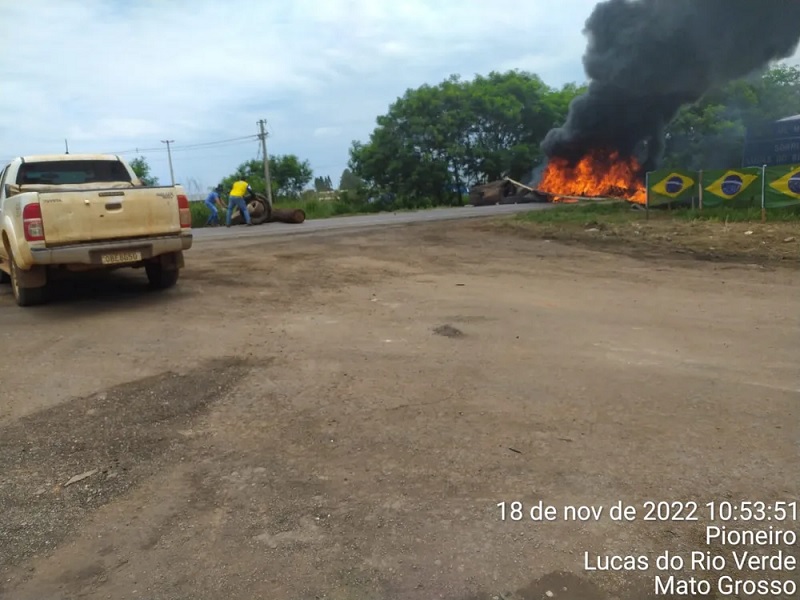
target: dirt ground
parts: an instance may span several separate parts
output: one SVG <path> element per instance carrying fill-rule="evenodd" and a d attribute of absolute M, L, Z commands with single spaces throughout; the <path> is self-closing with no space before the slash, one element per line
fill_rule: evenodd
<path fill-rule="evenodd" d="M 654 592 L 654 572 L 586 570 L 595 557 L 712 551 L 727 555 L 733 548 L 705 543 L 708 501 L 796 501 L 800 490 L 798 344 L 800 271 L 792 261 L 753 264 L 642 257 L 507 232 L 480 222 L 411 225 L 364 232 L 196 243 L 178 287 L 163 294 L 144 290 L 144 275 L 133 271 L 61 284 L 51 305 L 18 309 L 5 285 L 0 290 L 0 596 L 9 600 L 123 599 L 180 600 L 280 598 L 509 600 L 670 598 Z M 699 521 L 644 521 L 647 500 L 697 502 Z M 562 510 L 567 506 L 604 506 L 600 520 L 565 521 Z M 620 501 L 638 508 L 636 521 L 620 523 L 608 518 L 608 508 Z M 503 521 L 498 503 L 523 502 L 525 519 Z M 556 521 L 533 522 L 528 511 L 539 503 L 557 508 Z M 728 523 L 728 528 L 766 528 L 767 524 Z M 715 579 L 719 574 L 682 572 L 677 575 Z M 769 549 L 797 557 L 797 547 Z M 771 526 L 796 530 L 800 525 L 772 522 Z M 797 580 L 797 571 L 769 576 Z"/>

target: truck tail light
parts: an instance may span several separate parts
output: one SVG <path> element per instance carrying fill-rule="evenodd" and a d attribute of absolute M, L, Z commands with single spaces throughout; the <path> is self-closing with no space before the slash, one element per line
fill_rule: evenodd
<path fill-rule="evenodd" d="M 40 203 L 31 203 L 24 206 L 23 211 L 23 229 L 25 238 L 27 242 L 42 241 L 45 239 Z"/>
<path fill-rule="evenodd" d="M 179 193 L 177 196 L 179 211 L 181 228 L 190 228 L 192 223 L 191 212 L 189 205 L 188 196 Z"/>

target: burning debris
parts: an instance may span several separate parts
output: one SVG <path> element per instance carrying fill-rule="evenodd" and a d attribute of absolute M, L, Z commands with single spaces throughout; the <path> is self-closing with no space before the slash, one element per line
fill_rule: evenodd
<path fill-rule="evenodd" d="M 475 186 L 470 189 L 470 204 L 474 206 L 483 206 L 501 204 L 511 204 L 541 202 L 546 202 L 549 198 L 529 186 L 516 181 L 505 176 L 503 179 Z"/>
<path fill-rule="evenodd" d="M 644 173 L 656 168 L 663 155 L 664 129 L 684 105 L 695 102 L 711 89 L 766 67 L 771 61 L 789 57 L 794 53 L 800 40 L 800 2 L 779 0 L 608 0 L 597 5 L 586 23 L 585 31 L 589 40 L 583 63 L 590 82 L 587 93 L 572 102 L 565 125 L 549 132 L 541 146 L 549 162 L 537 189 L 558 196 L 609 196 L 644 202 Z"/>
<path fill-rule="evenodd" d="M 538 186 L 539 191 L 550 194 L 555 202 L 577 197 L 599 198 L 608 197 L 617 197 L 641 204 L 646 202 L 646 190 L 640 179 L 641 167 L 634 158 L 622 159 L 618 152 L 604 152 L 597 150 L 589 153 L 572 165 L 568 159 L 557 157 L 550 159 Z"/>

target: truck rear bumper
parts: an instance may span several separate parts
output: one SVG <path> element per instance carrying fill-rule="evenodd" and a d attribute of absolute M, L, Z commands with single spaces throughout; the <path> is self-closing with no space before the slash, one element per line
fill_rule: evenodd
<path fill-rule="evenodd" d="M 170 236 L 102 242 L 80 244 L 51 248 L 30 248 L 33 265 L 59 265 L 76 264 L 104 266 L 103 256 L 116 253 L 140 253 L 142 261 L 161 255 L 191 249 L 193 238 L 192 233 L 185 233 L 178 236 Z"/>

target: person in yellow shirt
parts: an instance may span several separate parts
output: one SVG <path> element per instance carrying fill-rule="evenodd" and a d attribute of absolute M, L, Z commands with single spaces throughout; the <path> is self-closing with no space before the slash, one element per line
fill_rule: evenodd
<path fill-rule="evenodd" d="M 226 226 L 230 228 L 233 209 L 238 207 L 248 227 L 252 225 L 251 218 L 244 198 L 245 194 L 251 194 L 252 190 L 249 184 L 243 180 L 236 180 L 233 184 L 229 194 L 226 218 Z"/>

